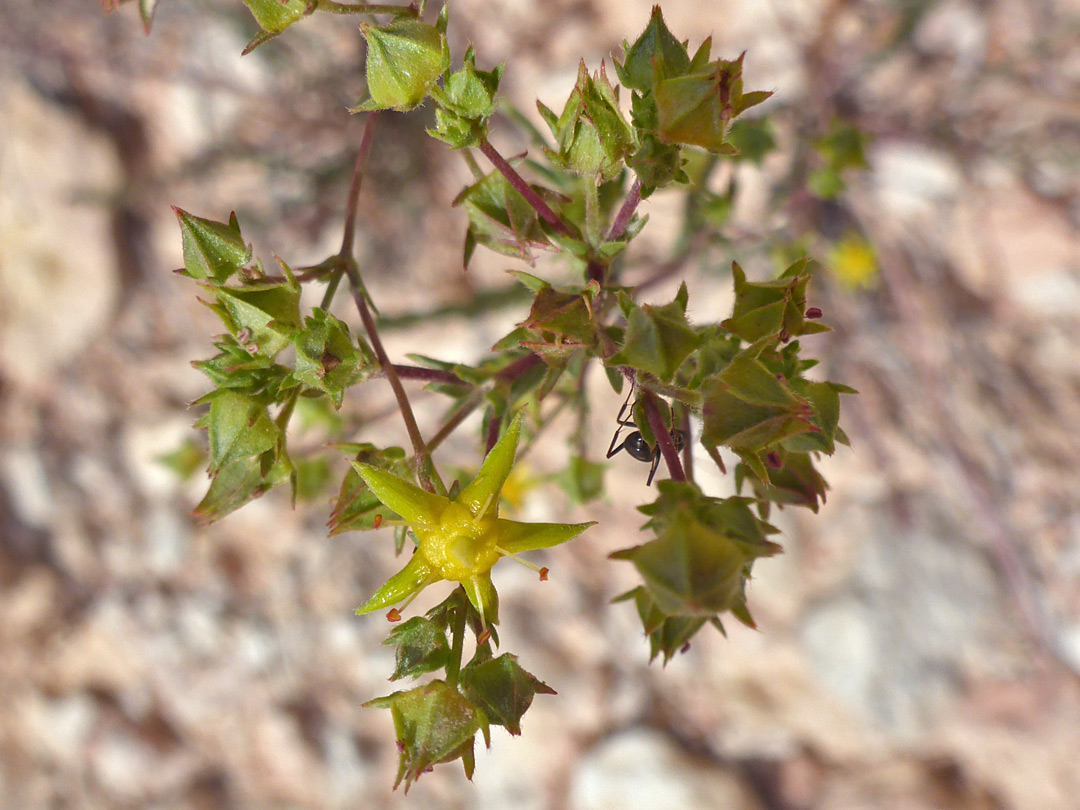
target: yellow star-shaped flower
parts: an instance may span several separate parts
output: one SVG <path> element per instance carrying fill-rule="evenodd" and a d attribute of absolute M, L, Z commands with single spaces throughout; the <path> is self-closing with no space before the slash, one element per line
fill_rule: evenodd
<path fill-rule="evenodd" d="M 490 570 L 501 557 L 560 544 L 574 538 L 593 523 L 570 524 L 524 523 L 498 517 L 499 494 L 512 468 L 520 433 L 520 421 L 518 417 L 487 456 L 476 478 L 453 499 L 425 491 L 414 484 L 391 473 L 359 462 L 352 463 L 358 474 L 384 505 L 401 515 L 416 535 L 418 546 L 408 563 L 356 611 L 361 614 L 392 606 L 414 595 L 430 584 L 443 580 L 458 581 L 487 624 L 497 624 L 498 597 L 490 576 Z"/>

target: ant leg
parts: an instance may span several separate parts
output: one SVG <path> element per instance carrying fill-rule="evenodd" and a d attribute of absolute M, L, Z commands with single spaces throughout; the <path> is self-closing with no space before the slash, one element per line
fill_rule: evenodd
<path fill-rule="evenodd" d="M 658 447 L 654 452 L 650 472 L 647 481 L 647 486 L 650 486 L 657 471 L 661 457 L 661 452 Z"/>
<path fill-rule="evenodd" d="M 635 386 L 631 385 L 626 398 L 623 403 L 616 419 L 618 426 L 612 439 L 605 458 L 610 458 L 625 447 L 621 444 L 616 446 L 622 429 L 628 425 L 633 425 L 630 415 L 624 419 L 624 415 L 629 404 L 634 391 Z"/>
<path fill-rule="evenodd" d="M 631 417 L 624 418 L 624 414 L 630 403 L 631 398 L 633 395 L 636 385 L 632 384 L 618 414 L 616 421 L 621 426 L 626 426 L 629 421 L 630 421 Z"/>
<path fill-rule="evenodd" d="M 606 458 L 610 458 L 624 448 L 624 444 L 616 445 L 620 436 L 623 426 L 621 422 L 617 428 L 609 446 L 606 456 Z"/>

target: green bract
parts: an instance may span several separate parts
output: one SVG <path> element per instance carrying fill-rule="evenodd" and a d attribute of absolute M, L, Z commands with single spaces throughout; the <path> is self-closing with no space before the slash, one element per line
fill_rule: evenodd
<path fill-rule="evenodd" d="M 570 540 L 593 523 L 569 524 L 526 523 L 498 518 L 499 493 L 511 470 L 520 433 L 520 419 L 516 419 L 489 453 L 475 479 L 453 499 L 428 492 L 395 474 L 355 461 L 353 467 L 382 503 L 402 516 L 416 535 L 418 547 L 404 568 L 388 580 L 357 612 L 362 614 L 397 604 L 435 582 L 449 580 L 461 583 L 472 603 L 489 624 L 497 623 L 498 598 L 489 571 L 501 557 L 554 546 Z"/>
<path fill-rule="evenodd" d="M 370 99 L 352 110 L 356 112 L 386 109 L 409 110 L 419 105 L 449 65 L 450 59 L 449 48 L 444 34 L 435 27 L 415 19 L 401 19 L 384 26 L 360 25 L 360 29 L 368 44 L 366 67 L 367 86 Z"/>

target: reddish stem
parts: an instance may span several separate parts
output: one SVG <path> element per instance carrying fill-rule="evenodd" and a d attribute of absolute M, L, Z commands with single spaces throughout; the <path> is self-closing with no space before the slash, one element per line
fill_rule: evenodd
<path fill-rule="evenodd" d="M 482 140 L 480 146 L 480 150 L 494 166 L 521 195 L 525 198 L 538 214 L 542 218 L 552 226 L 560 234 L 569 238 L 577 238 L 577 234 L 562 220 L 488 141 Z"/>
<path fill-rule="evenodd" d="M 469 385 L 451 371 L 404 365 L 394 364 L 393 369 L 401 379 L 419 380 L 429 382 L 441 382 L 454 385 Z"/>
<path fill-rule="evenodd" d="M 641 200 L 641 179 L 636 178 L 615 219 L 607 236 L 608 242 L 621 237 L 625 232 Z"/>
<path fill-rule="evenodd" d="M 611 241 L 620 237 L 624 234 L 641 200 L 641 184 L 640 179 L 636 178 L 616 217 L 607 235 L 607 241 Z M 586 270 L 586 278 L 603 284 L 606 265 L 594 259 L 588 263 Z"/>
<path fill-rule="evenodd" d="M 669 471 L 670 479 L 678 481 L 685 481 L 686 477 L 668 427 L 664 423 L 657 406 L 654 395 L 646 391 L 642 398 L 643 408 Z"/>
<path fill-rule="evenodd" d="M 498 379 L 505 382 L 511 382 L 524 374 L 537 364 L 541 362 L 541 358 L 537 354 L 530 353 L 514 361 L 496 374 Z"/>
<path fill-rule="evenodd" d="M 499 432 L 501 424 L 501 418 L 493 414 L 488 425 L 486 440 L 486 452 L 489 454 L 497 442 L 499 436 Z"/>

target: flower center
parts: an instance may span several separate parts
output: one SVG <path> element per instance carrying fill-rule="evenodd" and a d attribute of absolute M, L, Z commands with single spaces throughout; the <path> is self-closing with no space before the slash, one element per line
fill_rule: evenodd
<path fill-rule="evenodd" d="M 490 570 L 500 556 L 495 547 L 496 542 L 491 530 L 493 521 L 476 519 L 465 506 L 451 502 L 441 516 L 439 525 L 425 538 L 421 538 L 420 550 L 428 561 L 444 579 L 455 581 L 465 581 L 480 573 Z"/>

